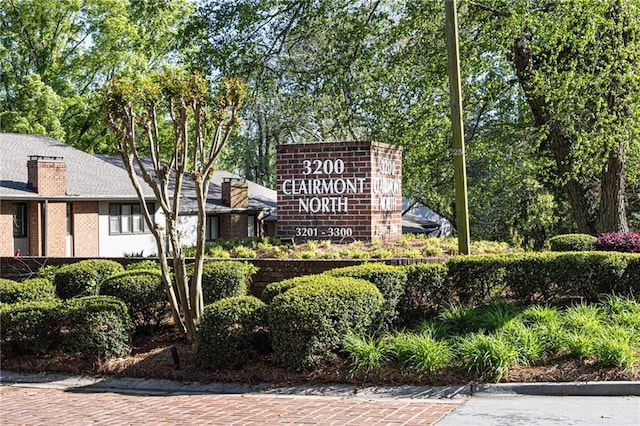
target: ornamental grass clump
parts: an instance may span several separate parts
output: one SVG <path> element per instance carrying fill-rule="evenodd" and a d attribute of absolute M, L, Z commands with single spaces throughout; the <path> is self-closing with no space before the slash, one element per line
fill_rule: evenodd
<path fill-rule="evenodd" d="M 482 325 L 478 310 L 475 306 L 467 305 L 454 304 L 443 310 L 438 316 L 438 320 L 442 323 L 444 327 L 448 329 L 451 334 L 456 334 L 461 335 L 467 333 L 474 332 L 480 329 Z"/>
<path fill-rule="evenodd" d="M 391 359 L 392 348 L 388 338 L 383 338 L 376 340 L 371 337 L 361 336 L 349 331 L 342 340 L 342 348 L 346 353 L 350 361 L 350 374 L 354 376 L 360 373 L 367 374 Z"/>
<path fill-rule="evenodd" d="M 413 333 L 398 333 L 393 336 L 392 343 L 393 349 L 396 359 L 405 367 L 419 374 L 426 373 L 432 375 L 438 370 L 448 365 L 452 356 L 452 350 L 449 342 L 436 340 L 428 333 L 415 334 Z"/>
<path fill-rule="evenodd" d="M 509 368 L 517 362 L 518 358 L 518 353 L 515 347 L 502 336 L 498 335 L 487 335 L 480 332 L 463 336 L 458 338 L 456 342 L 454 351 L 455 355 L 462 367 L 475 374 L 479 380 L 499 381 L 508 375 Z"/>
<path fill-rule="evenodd" d="M 633 368 L 638 362 L 639 356 L 637 350 L 638 342 L 631 332 L 625 328 L 618 326 L 612 326 L 606 328 L 603 333 L 598 336 L 594 343 L 593 354 L 603 366 L 610 366 L 628 369 Z"/>

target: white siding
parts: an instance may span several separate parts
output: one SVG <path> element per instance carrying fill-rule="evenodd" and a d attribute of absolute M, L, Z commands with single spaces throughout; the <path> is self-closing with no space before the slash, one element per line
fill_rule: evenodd
<path fill-rule="evenodd" d="M 109 202 L 99 202 L 99 257 L 119 257 L 131 254 L 138 254 L 142 253 L 143 256 L 156 255 L 157 251 L 155 240 L 151 233 L 141 234 L 133 234 L 111 235 L 109 232 Z M 164 223 L 164 217 L 160 212 L 155 213 L 156 223 Z"/>

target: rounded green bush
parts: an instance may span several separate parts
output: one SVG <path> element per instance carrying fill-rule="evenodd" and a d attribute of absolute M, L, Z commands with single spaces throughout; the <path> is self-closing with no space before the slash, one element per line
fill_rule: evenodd
<path fill-rule="evenodd" d="M 122 265 L 115 261 L 102 259 L 92 259 L 62 266 L 56 273 L 54 279 L 57 294 L 60 298 L 65 299 L 81 296 L 92 296 L 99 294 L 99 287 L 102 280 L 107 277 L 123 271 Z"/>
<path fill-rule="evenodd" d="M 292 288 L 274 298 L 268 308 L 268 323 L 276 361 L 287 368 L 299 370 L 313 367 L 333 356 L 332 352 L 340 346 L 342 337 L 351 331 L 357 334 L 369 332 L 375 319 L 379 318 L 383 303 L 383 298 L 379 290 L 369 281 L 348 277 L 332 277 L 328 275 L 310 276 L 310 282 Z M 313 283 L 313 277 L 317 277 L 318 281 Z"/>
<path fill-rule="evenodd" d="M 109 296 L 91 296 L 78 298 L 68 299 L 60 307 L 61 312 L 60 317 L 66 333 L 63 337 L 63 350 L 80 353 L 89 360 L 97 360 L 120 357 L 128 354 L 131 349 L 131 322 L 126 304 L 122 300 Z"/>
<path fill-rule="evenodd" d="M 257 271 L 257 268 L 250 263 L 238 261 L 205 261 L 203 266 L 202 283 L 203 297 L 205 305 L 210 304 L 218 300 L 229 297 L 246 295 L 248 291 L 248 284 L 252 275 Z M 193 275 L 193 265 L 189 265 L 187 271 L 188 275 Z"/>
<path fill-rule="evenodd" d="M 154 270 L 147 270 L 141 269 L 122 272 L 111 276 L 102 281 L 100 288 L 100 294 L 116 297 L 124 301 L 127 306 L 134 325 L 139 328 L 148 327 L 153 324 L 157 327 L 165 316 L 168 310 L 167 296 L 160 271 Z"/>
<path fill-rule="evenodd" d="M 50 299 L 48 300 L 35 300 L 19 302 L 12 304 L 0 304 L 0 331 L 2 351 L 13 350 L 39 355 L 45 353 L 50 349 L 54 347 L 58 339 L 60 330 L 59 311 L 60 299 Z"/>
<path fill-rule="evenodd" d="M 0 302 L 9 304 L 19 302 L 33 300 L 43 300 L 56 298 L 55 287 L 52 282 L 44 278 L 33 278 L 21 282 L 11 281 L 13 280 L 0 279 Z"/>
<path fill-rule="evenodd" d="M 588 234 L 562 234 L 550 238 L 549 241 L 550 247 L 552 251 L 591 251 L 595 250 L 596 237 Z"/>
<path fill-rule="evenodd" d="M 384 304 L 382 316 L 380 322 L 380 327 L 389 327 L 398 316 L 397 306 L 400 299 L 404 293 L 407 280 L 407 275 L 406 270 L 402 267 L 389 265 L 382 263 L 364 263 L 364 264 L 334 269 L 324 273 L 336 277 L 349 277 L 363 279 L 372 283 L 379 289 L 384 298 Z"/>
<path fill-rule="evenodd" d="M 321 282 L 330 282 L 334 281 L 330 277 L 324 278 L 319 275 L 308 275 L 288 279 L 281 281 L 268 284 L 263 290 L 261 294 L 261 298 L 266 304 L 270 304 L 276 296 L 285 292 L 290 289 L 306 283 L 323 281 Z"/>
<path fill-rule="evenodd" d="M 253 296 L 237 296 L 219 300 L 205 307 L 195 334 L 195 339 L 196 358 L 201 365 L 212 369 L 229 368 L 240 368 L 256 353 L 262 350 L 259 346 L 264 340 L 266 324 L 266 304 Z"/>

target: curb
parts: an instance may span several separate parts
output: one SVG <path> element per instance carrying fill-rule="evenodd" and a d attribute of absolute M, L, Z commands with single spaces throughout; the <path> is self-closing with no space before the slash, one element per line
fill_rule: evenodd
<path fill-rule="evenodd" d="M 237 383 L 218 383 L 180 382 L 163 379 L 153 379 L 75 376 L 63 374 L 24 374 L 0 369 L 0 385 L 7 385 L 59 389 L 71 392 L 113 392 L 135 394 L 159 395 L 194 394 L 210 393 L 215 394 L 257 394 L 279 396 L 287 395 L 306 396 L 328 396 L 337 397 L 413 399 L 452 399 L 479 396 L 533 395 L 546 396 L 640 396 L 640 382 L 635 381 L 595 382 L 580 382 L 504 383 L 432 387 L 428 386 L 375 386 L 360 388 L 350 384 L 337 384 L 320 386 L 306 385 L 283 387 L 275 387 L 268 383 L 260 383 L 252 385 Z"/>

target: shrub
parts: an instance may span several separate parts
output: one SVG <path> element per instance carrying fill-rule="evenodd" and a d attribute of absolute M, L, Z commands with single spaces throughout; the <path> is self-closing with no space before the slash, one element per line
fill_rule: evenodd
<path fill-rule="evenodd" d="M 54 282 L 54 278 L 57 271 L 62 267 L 59 265 L 48 265 L 40 268 L 37 272 L 37 277 L 39 278 L 43 278 L 47 279 L 52 282 Z"/>
<path fill-rule="evenodd" d="M 195 334 L 195 346 L 197 359 L 200 364 L 209 368 L 214 369 L 229 367 L 237 368 L 241 367 L 257 352 L 264 348 L 258 347 L 265 341 L 266 311 L 266 304 L 253 296 L 239 296 L 222 299 L 206 306 Z"/>
<path fill-rule="evenodd" d="M 63 338 L 63 348 L 67 351 L 80 353 L 86 358 L 94 361 L 98 360 L 124 356 L 130 352 L 131 346 L 131 322 L 126 304 L 122 300 L 108 296 L 91 296 L 66 300 L 61 307 L 61 321 L 67 331 Z"/>
<path fill-rule="evenodd" d="M 19 302 L 33 300 L 42 300 L 51 299 L 56 297 L 55 291 L 55 287 L 51 281 L 43 278 L 34 278 L 23 281 L 21 283 L 10 280 L 0 279 L 0 303 L 10 303 L 8 304 Z"/>
<path fill-rule="evenodd" d="M 158 262 L 154 260 L 150 260 L 146 259 L 148 260 L 144 260 L 128 264 L 124 269 L 128 271 L 139 270 L 161 270 L 160 266 Z"/>
<path fill-rule="evenodd" d="M 451 293 L 447 278 L 447 267 L 442 263 L 430 263 L 426 264 L 416 264 L 405 267 L 407 275 L 407 281 L 405 286 L 405 290 L 399 301 L 398 306 L 399 317 L 402 323 L 407 324 L 413 324 L 428 317 L 441 310 L 451 299 Z"/>
<path fill-rule="evenodd" d="M 488 304 L 479 309 L 479 322 L 482 328 L 488 331 L 494 331 L 502 328 L 516 318 L 518 310 L 514 305 L 500 299 L 492 301 Z"/>
<path fill-rule="evenodd" d="M 115 261 L 103 259 L 92 259 L 62 266 L 56 273 L 54 279 L 57 295 L 63 299 L 67 299 L 80 296 L 92 296 L 98 294 L 101 281 L 105 278 L 114 274 L 124 271 L 122 265 Z"/>
<path fill-rule="evenodd" d="M 597 238 L 588 234 L 565 234 L 552 237 L 549 240 L 550 249 L 555 252 L 576 251 L 591 251 L 595 249 L 595 245 Z"/>
<path fill-rule="evenodd" d="M 100 294 L 112 296 L 122 300 L 126 303 L 134 326 L 141 328 L 148 327 L 153 324 L 157 327 L 166 314 L 168 309 L 167 297 L 165 287 L 162 281 L 162 275 L 160 271 L 139 269 L 127 271 L 113 275 L 103 280 L 100 289 Z"/>
<path fill-rule="evenodd" d="M 373 321 L 380 313 L 383 303 L 382 295 L 374 285 L 367 281 L 346 277 L 331 277 L 326 275 L 320 277 L 318 282 L 311 282 L 297 286 L 275 297 L 268 307 L 268 322 L 276 360 L 286 367 L 297 370 L 313 367 L 332 356 L 332 352 L 340 346 L 342 337 L 351 331 L 357 334 L 366 333 L 371 326 Z"/>
<path fill-rule="evenodd" d="M 618 232 L 604 233 L 600 235 L 595 243 L 596 250 L 640 253 L 640 233 L 636 231 L 634 232 Z"/>
<path fill-rule="evenodd" d="M 504 291 L 506 287 L 505 275 L 510 265 L 511 257 L 502 255 L 475 255 L 473 256 L 460 256 L 450 258 L 446 263 L 448 270 L 448 275 L 451 280 L 451 284 L 460 303 L 467 304 L 480 305 L 493 298 L 501 295 Z"/>
<path fill-rule="evenodd" d="M 54 346 L 58 339 L 60 327 L 59 323 L 58 310 L 61 301 L 56 299 L 47 300 L 27 301 L 11 304 L 0 304 L 0 323 L 3 352 L 8 347 L 13 350 L 39 355 L 45 353 Z"/>
<path fill-rule="evenodd" d="M 242 296 L 246 295 L 248 291 L 248 284 L 252 275 L 257 271 L 257 268 L 250 263 L 237 261 L 205 261 L 203 266 L 202 285 L 204 304 L 207 305 L 227 297 Z M 187 272 L 189 275 L 193 275 L 193 265 L 189 265 Z"/>
<path fill-rule="evenodd" d="M 594 354 L 603 366 L 611 366 L 628 369 L 633 368 L 638 361 L 639 357 L 634 347 L 633 335 L 626 328 L 617 326 L 607 328 L 596 340 L 594 350 Z"/>
<path fill-rule="evenodd" d="M 317 275 L 310 275 L 297 277 L 269 284 L 262 290 L 261 298 L 266 304 L 270 304 L 276 296 L 285 292 L 290 289 L 306 283 L 323 282 L 332 282 L 333 280 L 328 277 Z"/>
<path fill-rule="evenodd" d="M 397 306 L 404 292 L 407 280 L 407 274 L 404 268 L 396 266 L 387 265 L 383 263 L 365 263 L 360 265 L 334 269 L 324 273 L 336 277 L 349 277 L 363 279 L 372 283 L 376 286 L 383 296 L 384 300 L 383 312 L 380 321 L 381 328 L 388 327 L 398 316 Z"/>

